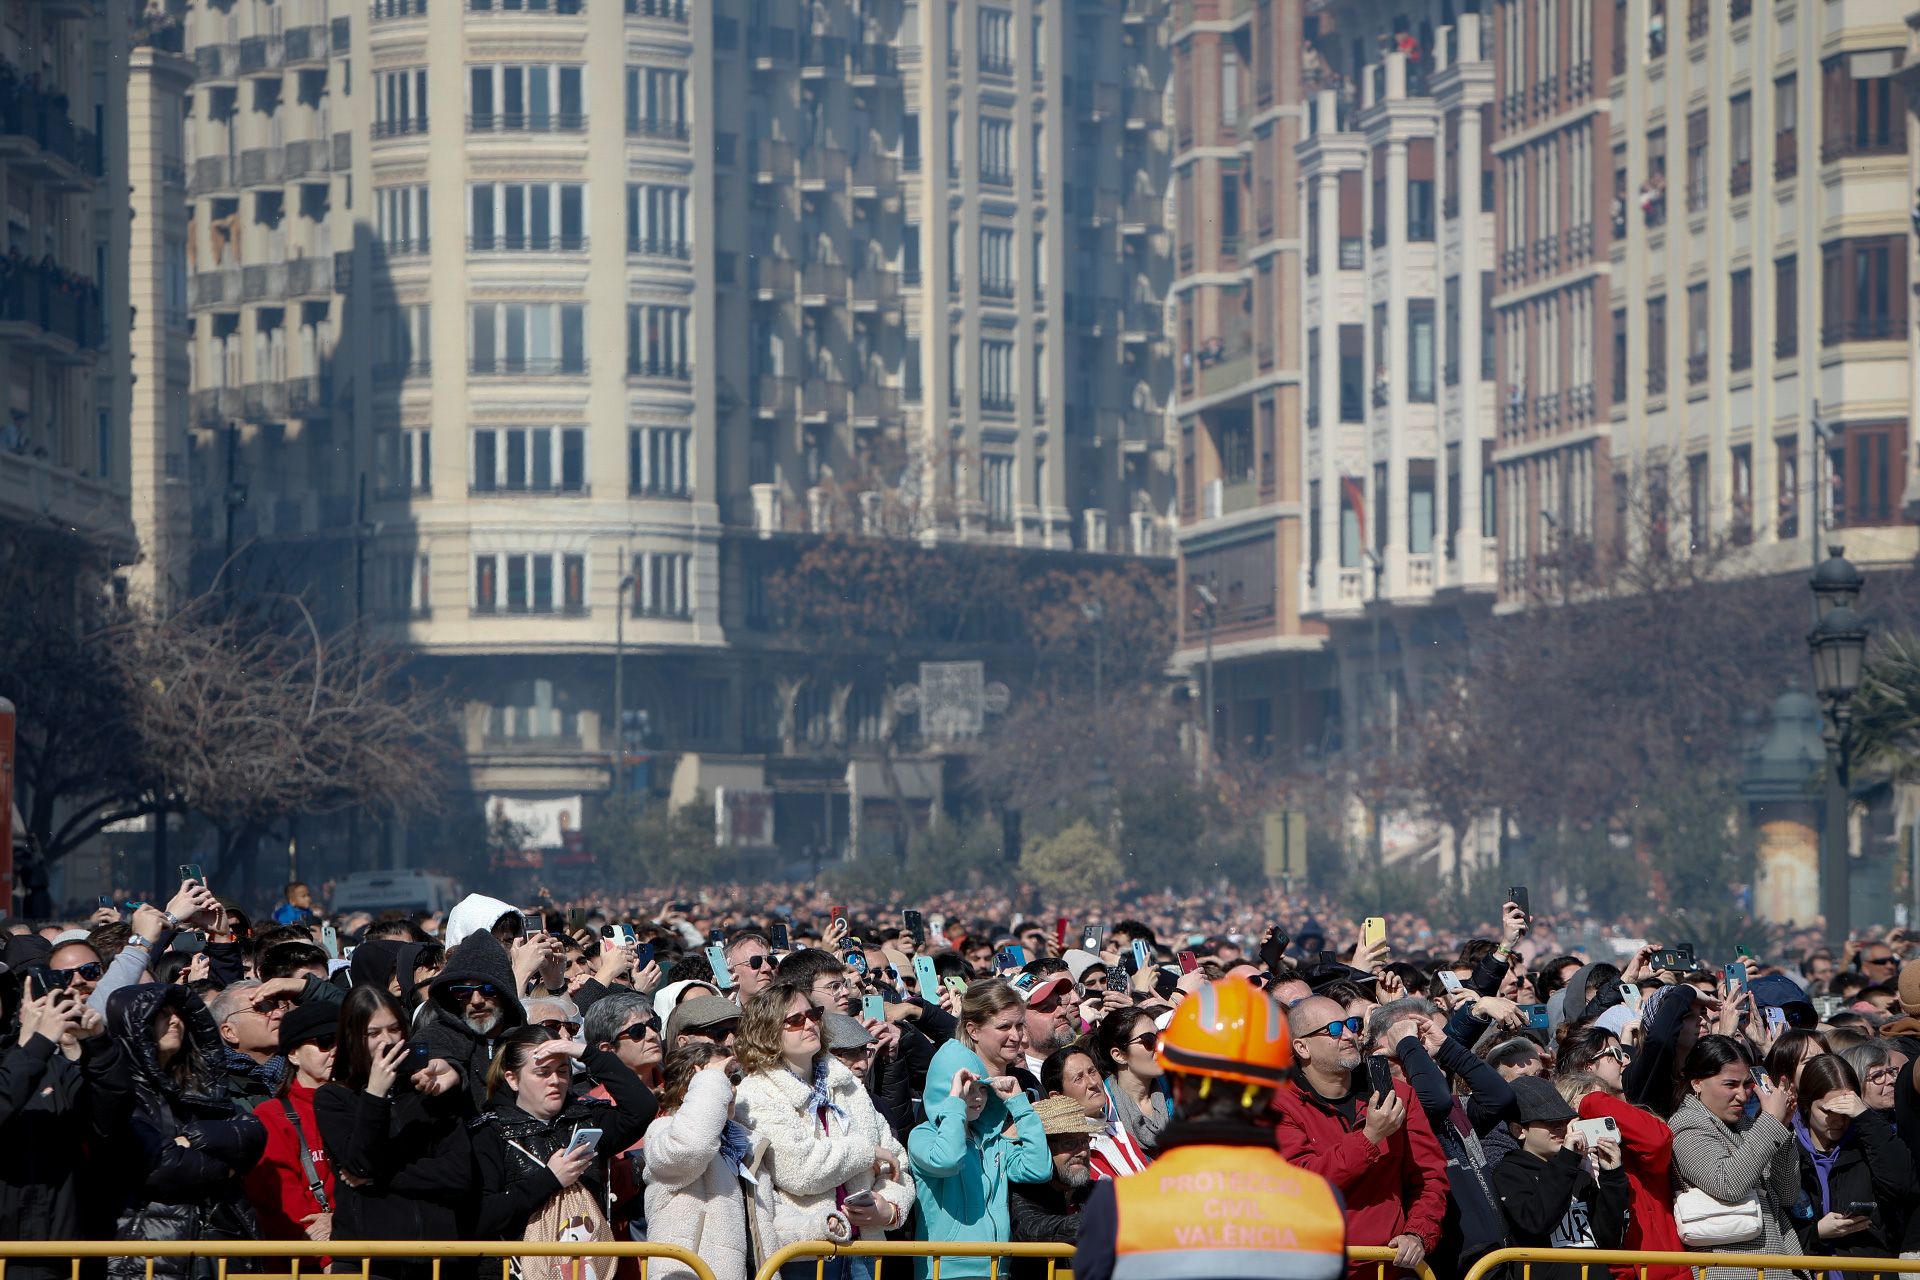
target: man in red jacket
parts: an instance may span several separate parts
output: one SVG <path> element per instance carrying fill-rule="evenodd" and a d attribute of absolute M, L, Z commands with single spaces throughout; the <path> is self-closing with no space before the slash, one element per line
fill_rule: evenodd
<path fill-rule="evenodd" d="M 1409 1084 L 1396 1080 L 1390 1093 L 1371 1095 L 1364 1072 L 1360 1043 L 1361 1019 L 1347 1017 L 1341 1004 L 1314 996 L 1294 1007 L 1290 1016 L 1298 1089 L 1278 1091 L 1274 1099 L 1277 1146 L 1284 1159 L 1329 1179 L 1344 1200 L 1349 1246 L 1384 1246 L 1394 1249 L 1399 1267 L 1415 1268 L 1439 1242 L 1448 1194 L 1446 1159 Z M 1375 1274 L 1376 1264 L 1355 1262 L 1349 1267 L 1350 1280 L 1365 1280 Z"/>

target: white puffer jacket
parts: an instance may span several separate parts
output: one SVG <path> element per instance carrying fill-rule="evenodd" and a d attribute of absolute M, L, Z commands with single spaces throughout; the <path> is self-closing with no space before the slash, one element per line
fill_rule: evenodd
<path fill-rule="evenodd" d="M 732 1113 L 733 1088 L 722 1072 L 704 1068 L 693 1075 L 681 1106 L 671 1115 L 657 1117 L 645 1134 L 645 1206 L 649 1242 L 681 1246 L 703 1258 L 718 1280 L 746 1280 L 755 1270 L 749 1248 L 745 1187 L 733 1165 L 719 1153 L 722 1133 Z M 692 1270 L 677 1263 L 662 1260 L 653 1262 L 647 1274 L 659 1280 L 691 1280 Z"/>
<path fill-rule="evenodd" d="M 756 1155 L 753 1232 L 762 1263 L 776 1250 L 797 1241 L 845 1238 L 845 1231 L 830 1232 L 828 1216 L 836 1210 L 835 1191 L 843 1186 L 848 1194 L 870 1189 L 877 1198 L 898 1208 L 896 1221 L 904 1224 L 914 1205 L 915 1190 L 905 1153 L 871 1103 L 861 1082 L 839 1061 L 828 1056 L 827 1097 L 841 1112 L 828 1111 L 824 1134 L 819 1116 L 806 1110 L 811 1087 L 783 1068 L 756 1073 L 743 1080 L 736 1092 L 735 1118 L 751 1131 Z M 872 1169 L 877 1155 L 886 1155 L 898 1172 L 895 1177 L 876 1181 Z M 884 1234 L 876 1228 L 869 1235 L 876 1240 Z"/>

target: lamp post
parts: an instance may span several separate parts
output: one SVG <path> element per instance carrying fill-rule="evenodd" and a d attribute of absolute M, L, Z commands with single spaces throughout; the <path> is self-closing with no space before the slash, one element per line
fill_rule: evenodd
<path fill-rule="evenodd" d="M 1217 617 L 1217 597 L 1206 585 L 1196 583 L 1195 592 L 1199 602 L 1193 611 L 1193 618 L 1202 625 L 1205 638 L 1203 677 L 1204 718 L 1203 723 L 1204 746 L 1199 765 L 1199 776 L 1203 780 L 1210 775 L 1213 751 L 1214 717 L 1214 670 L 1213 635 Z"/>
<path fill-rule="evenodd" d="M 1103 650 L 1105 609 L 1102 600 L 1094 599 L 1082 603 L 1080 609 L 1086 621 L 1094 628 L 1094 702 L 1096 710 L 1104 706 L 1103 689 Z"/>
<path fill-rule="evenodd" d="M 1847 822 L 1847 790 L 1851 735 L 1851 700 L 1858 686 L 1867 638 L 1867 626 L 1852 608 L 1865 582 L 1862 574 L 1843 557 L 1843 547 L 1831 544 L 1829 558 L 1818 565 L 1809 581 L 1816 600 L 1817 620 L 1807 639 L 1814 667 L 1815 691 L 1823 711 L 1823 735 L 1828 761 L 1821 863 L 1821 899 L 1829 937 L 1835 948 L 1844 947 L 1850 934 L 1849 857 Z"/>
<path fill-rule="evenodd" d="M 613 758 L 613 786 L 616 796 L 624 801 L 627 791 L 627 777 L 626 758 L 627 751 L 624 692 L 624 622 L 627 598 L 635 583 L 634 577 L 629 573 L 621 579 L 616 592 L 616 649 L 614 673 Z"/>

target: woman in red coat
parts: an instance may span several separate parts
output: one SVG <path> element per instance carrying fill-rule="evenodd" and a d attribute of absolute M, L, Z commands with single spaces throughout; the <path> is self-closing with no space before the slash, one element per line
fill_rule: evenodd
<path fill-rule="evenodd" d="M 1625 1100 L 1623 1080 L 1631 1053 L 1612 1032 L 1595 1024 L 1570 1033 L 1563 1039 L 1558 1062 L 1561 1080 L 1578 1078 L 1593 1089 L 1582 1097 L 1570 1098 L 1582 1120 L 1611 1117 L 1619 1129 L 1622 1165 L 1628 1179 L 1630 1198 L 1625 1248 L 1634 1251 L 1685 1251 L 1673 1214 L 1672 1131 L 1659 1117 Z M 1684 1267 L 1649 1267 L 1645 1280 L 1689 1280 L 1690 1270 Z M 1639 1280 L 1637 1267 L 1613 1267 L 1617 1280 Z"/>
<path fill-rule="evenodd" d="M 259 1104 L 255 1113 L 267 1132 L 265 1154 L 246 1178 L 246 1192 L 257 1213 L 263 1239 L 330 1241 L 334 1202 L 334 1176 L 312 1107 L 315 1091 L 331 1079 L 338 1029 L 338 1006 L 324 1002 L 295 1007 L 285 1015 L 280 1032 L 279 1050 L 289 1063 L 277 1095 Z"/>

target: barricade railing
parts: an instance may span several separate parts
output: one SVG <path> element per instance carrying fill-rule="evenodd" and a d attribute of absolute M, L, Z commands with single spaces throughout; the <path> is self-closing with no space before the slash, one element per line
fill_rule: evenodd
<path fill-rule="evenodd" d="M 1647 1280 L 1650 1267 L 1724 1268 L 1755 1271 L 1759 1280 L 1771 1273 L 1783 1277 L 1794 1272 L 1840 1271 L 1853 1274 L 1888 1275 L 1920 1273 L 1920 1259 L 1878 1258 L 1694 1251 L 1666 1252 L 1554 1248 L 1504 1248 L 1488 1254 L 1476 1261 L 1462 1280 L 1487 1280 L 1504 1266 L 1503 1280 L 1533 1280 L 1532 1264 L 1580 1264 L 1582 1280 L 1610 1280 L 1611 1268 L 1632 1267 L 1639 1280 Z"/>
<path fill-rule="evenodd" d="M 826 1241 L 809 1241 L 792 1244 L 776 1252 L 759 1270 L 754 1280 L 777 1280 L 783 1266 L 813 1261 L 816 1280 L 824 1275 L 824 1260 L 835 1257 L 857 1257 L 874 1259 L 873 1280 L 910 1280 L 912 1260 L 925 1259 L 931 1261 L 930 1280 L 940 1280 L 943 1259 L 988 1259 L 988 1280 L 1006 1280 L 1005 1260 L 1017 1258 L 1045 1259 L 1047 1280 L 1070 1280 L 1073 1247 L 1065 1244 L 1033 1243 L 860 1242 L 842 1245 Z M 1421 1280 L 1436 1280 L 1432 1270 L 1423 1263 L 1413 1268 L 1393 1267 L 1396 1251 L 1390 1248 L 1357 1246 L 1348 1250 L 1349 1263 L 1369 1262 L 1378 1264 L 1372 1280 L 1391 1280 L 1391 1271 L 1410 1270 Z M 888 1259 L 903 1260 L 890 1271 L 885 1265 Z"/>
<path fill-rule="evenodd" d="M 442 1280 L 442 1263 L 451 1259 L 483 1259 L 498 1266 L 501 1280 L 509 1280 L 515 1259 L 554 1258 L 571 1260 L 562 1273 L 564 1280 L 592 1280 L 583 1262 L 593 1259 L 639 1259 L 641 1280 L 651 1280 L 650 1261 L 672 1262 L 692 1272 L 696 1280 L 716 1280 L 711 1267 L 693 1252 L 676 1246 L 651 1243 L 539 1243 L 516 1241 L 190 1241 L 171 1242 L 113 1241 L 0 1241 L 0 1280 L 5 1280 L 7 1265 L 21 1261 L 69 1261 L 71 1280 L 80 1280 L 83 1260 L 113 1258 L 144 1259 L 146 1280 L 154 1280 L 156 1259 L 197 1258 L 216 1262 L 218 1280 L 245 1274 L 250 1280 L 353 1275 L 369 1280 L 378 1273 L 373 1260 L 397 1258 L 429 1263 L 431 1280 Z M 237 1260 L 283 1265 L 291 1269 L 279 1270 L 232 1266 Z M 492 1280 L 491 1264 L 480 1271 L 480 1280 Z M 331 1272 L 320 1266 L 323 1258 L 333 1259 Z"/>

